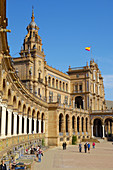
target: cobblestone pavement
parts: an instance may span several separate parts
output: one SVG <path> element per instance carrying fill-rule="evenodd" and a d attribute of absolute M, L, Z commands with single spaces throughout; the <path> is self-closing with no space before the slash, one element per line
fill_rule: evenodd
<path fill-rule="evenodd" d="M 59 147 L 51 149 L 44 153 L 44 155 L 42 158 L 42 162 L 40 163 L 36 162 L 35 161 L 33 170 L 51 170 L 60 169 L 60 170 L 64 169 L 69 170 L 67 169 L 80 170 L 113 170 L 113 146 L 111 142 L 108 142 L 104 143 L 100 143 L 96 144 L 96 148 L 94 150 L 92 147 L 90 153 L 84 153 L 84 148 L 80 154 L 78 151 L 78 145 L 74 146 L 68 146 L 66 151 L 61 149 L 63 148 Z"/>

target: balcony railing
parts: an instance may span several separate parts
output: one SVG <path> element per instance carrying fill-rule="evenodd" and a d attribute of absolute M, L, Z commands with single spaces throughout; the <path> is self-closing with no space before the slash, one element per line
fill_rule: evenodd
<path fill-rule="evenodd" d="M 93 111 L 91 112 L 93 113 L 113 113 L 113 110 L 95 110 Z"/>
<path fill-rule="evenodd" d="M 82 90 L 74 90 L 73 93 L 82 93 L 84 91 Z"/>

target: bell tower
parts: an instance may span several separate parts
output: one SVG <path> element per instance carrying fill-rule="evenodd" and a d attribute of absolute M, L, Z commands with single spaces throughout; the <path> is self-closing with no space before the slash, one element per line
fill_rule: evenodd
<path fill-rule="evenodd" d="M 45 82 L 44 75 L 44 63 L 45 57 L 44 52 L 42 48 L 42 42 L 41 38 L 38 33 L 39 29 L 39 28 L 35 22 L 34 12 L 34 8 L 32 8 L 32 15 L 30 24 L 27 27 L 27 34 L 24 40 L 24 42 L 20 52 L 20 56 L 22 56 L 18 58 L 14 58 L 14 61 L 16 69 L 18 69 L 18 72 L 19 76 L 25 85 L 30 91 L 31 92 L 38 96 L 44 96 L 44 94 L 42 94 L 44 90 L 44 80 Z"/>

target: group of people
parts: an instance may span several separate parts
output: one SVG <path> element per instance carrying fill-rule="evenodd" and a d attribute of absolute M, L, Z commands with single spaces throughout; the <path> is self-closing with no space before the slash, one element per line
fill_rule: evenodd
<path fill-rule="evenodd" d="M 90 147 L 91 147 L 89 142 L 86 142 L 84 145 L 84 150 L 86 154 L 87 152 L 90 153 Z M 79 152 L 82 152 L 82 143 L 80 141 L 79 146 Z M 95 142 L 92 143 L 93 148 L 95 148 Z"/>
<path fill-rule="evenodd" d="M 41 146 L 39 144 L 35 149 L 32 145 L 30 149 L 29 148 L 30 154 L 35 154 L 36 156 L 36 160 L 37 162 L 41 162 L 41 156 L 43 156 L 43 151 L 42 153 Z"/>

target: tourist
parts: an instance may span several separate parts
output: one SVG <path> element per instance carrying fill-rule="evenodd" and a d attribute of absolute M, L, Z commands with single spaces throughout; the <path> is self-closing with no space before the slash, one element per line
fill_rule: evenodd
<path fill-rule="evenodd" d="M 65 141 L 65 143 L 65 149 L 66 151 L 66 147 L 67 145 Z"/>
<path fill-rule="evenodd" d="M 41 148 L 39 148 L 38 155 L 38 162 L 41 162 L 41 156 L 43 156 L 43 154 Z"/>
<path fill-rule="evenodd" d="M 66 148 L 65 143 L 64 141 L 62 145 L 63 146 L 63 150 L 65 150 L 65 146 Z"/>
<path fill-rule="evenodd" d="M 34 154 L 34 150 L 33 146 L 31 146 L 30 153 L 30 154 Z"/>
<path fill-rule="evenodd" d="M 95 147 L 95 143 L 94 141 L 92 145 L 93 147 L 94 149 Z"/>
<path fill-rule="evenodd" d="M 79 152 L 83 151 L 82 150 L 82 145 L 80 141 L 79 146 Z"/>
<path fill-rule="evenodd" d="M 36 148 L 36 161 L 38 162 L 39 161 L 38 157 L 39 151 L 40 146 L 38 145 Z"/>
<path fill-rule="evenodd" d="M 90 143 L 87 144 L 88 149 L 88 153 L 90 153 Z"/>
<path fill-rule="evenodd" d="M 7 168 L 4 160 L 1 161 L 2 164 L 0 166 L 0 170 L 7 170 Z"/>
<path fill-rule="evenodd" d="M 84 146 L 85 153 L 87 153 L 87 143 L 85 143 Z"/>

